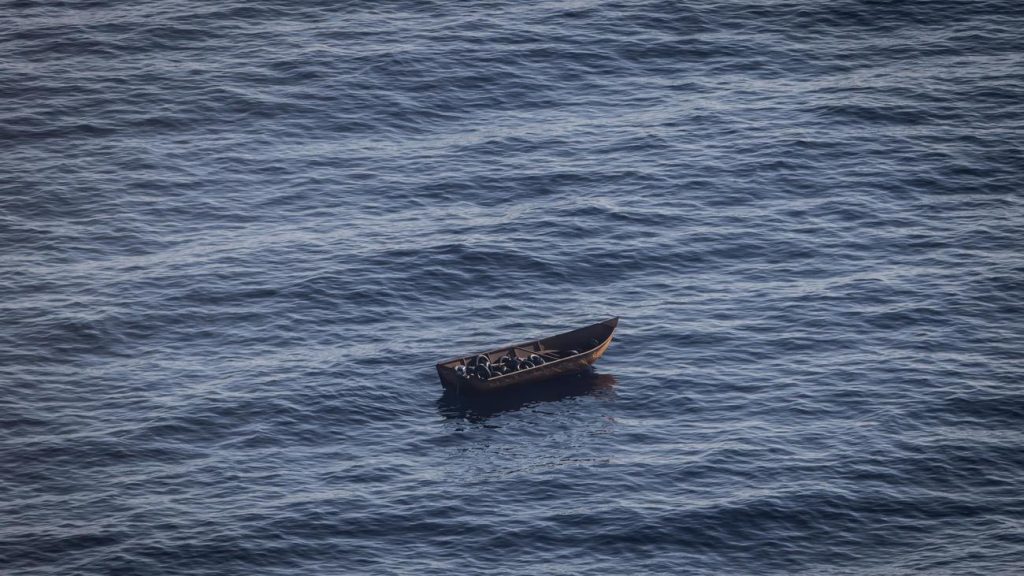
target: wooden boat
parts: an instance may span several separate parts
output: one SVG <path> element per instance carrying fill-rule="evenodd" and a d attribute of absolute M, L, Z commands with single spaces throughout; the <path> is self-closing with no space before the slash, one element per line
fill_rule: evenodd
<path fill-rule="evenodd" d="M 436 366 L 442 385 L 447 389 L 458 392 L 485 392 L 504 389 L 510 386 L 535 383 L 552 378 L 586 371 L 604 354 L 611 342 L 613 333 L 619 321 L 616 317 L 592 325 L 549 337 L 508 346 L 485 352 L 443 361 Z M 497 374 L 485 379 L 475 375 L 469 376 L 460 374 L 459 366 L 466 367 L 481 355 L 486 356 L 489 363 L 498 363 L 502 357 L 510 354 L 523 358 L 533 355 L 541 356 L 545 363 L 505 374 Z"/>

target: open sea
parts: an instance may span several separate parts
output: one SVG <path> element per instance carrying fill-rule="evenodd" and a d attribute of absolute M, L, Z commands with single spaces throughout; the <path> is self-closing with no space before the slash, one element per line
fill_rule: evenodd
<path fill-rule="evenodd" d="M 1015 575 L 1024 573 L 1024 4 L 1017 0 L 405 1 L 14 0 L 0 8 L 0 575 L 719 575 Z M 620 315 L 616 339 L 593 375 L 483 400 L 443 394 L 434 366 L 440 360 L 563 331 Z"/>

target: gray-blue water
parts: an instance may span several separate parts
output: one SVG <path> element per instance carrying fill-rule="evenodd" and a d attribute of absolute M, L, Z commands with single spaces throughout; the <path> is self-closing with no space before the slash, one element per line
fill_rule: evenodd
<path fill-rule="evenodd" d="M 57 1 L 5 1 L 0 22 L 0 568 L 4 575 L 205 574 L 1020 574 L 1024 569 L 1024 6 L 1016 1 L 423 2 Z M 565 330 L 614 315 L 623 317 L 615 341 L 594 375 L 561 389 L 478 402 L 443 397 L 433 363 L 449 357 Z"/>

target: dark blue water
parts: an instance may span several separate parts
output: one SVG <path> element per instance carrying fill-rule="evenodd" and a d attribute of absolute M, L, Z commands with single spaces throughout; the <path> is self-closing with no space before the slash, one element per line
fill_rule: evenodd
<path fill-rule="evenodd" d="M 39 1 L 4 2 L 0 32 L 0 572 L 7 574 L 1016 574 L 1024 569 L 1024 7 L 1017 1 L 449 2 Z M 568 329 L 613 315 L 623 317 L 615 341 L 594 375 L 531 394 L 473 402 L 442 396 L 433 363 L 448 357 Z"/>

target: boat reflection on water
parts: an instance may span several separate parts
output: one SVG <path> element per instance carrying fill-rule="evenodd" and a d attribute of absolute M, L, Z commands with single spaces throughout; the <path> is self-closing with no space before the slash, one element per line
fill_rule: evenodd
<path fill-rule="evenodd" d="M 579 374 L 556 378 L 535 384 L 515 387 L 509 389 L 478 394 L 458 394 L 447 390 L 437 401 L 438 412 L 446 419 L 464 419 L 474 422 L 480 422 L 501 413 L 519 410 L 539 403 L 560 401 L 569 398 L 593 395 L 598 396 L 614 394 L 614 386 L 618 380 L 611 374 L 600 374 L 592 371 Z"/>

